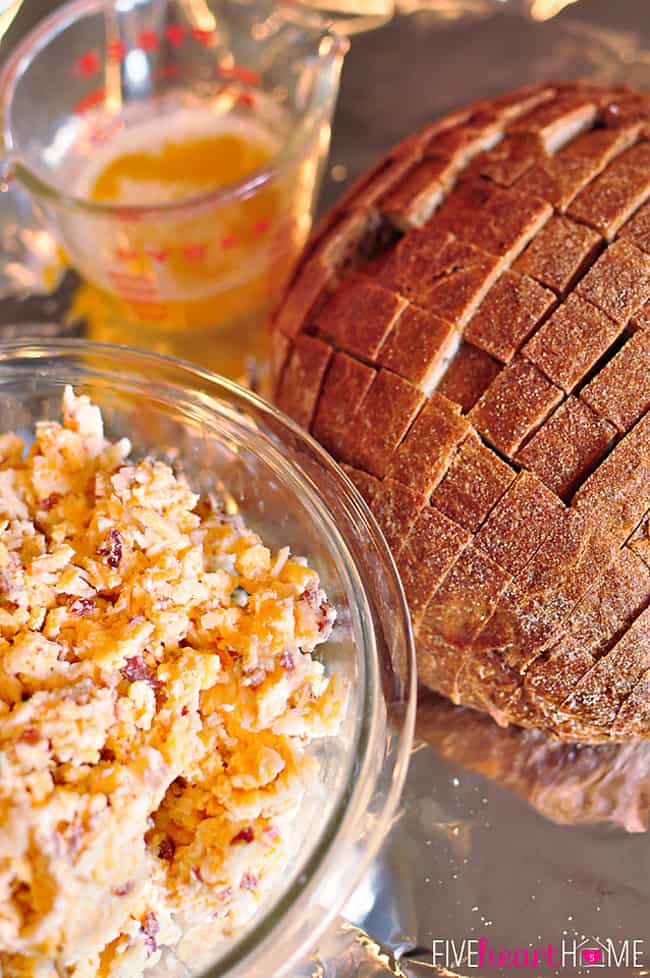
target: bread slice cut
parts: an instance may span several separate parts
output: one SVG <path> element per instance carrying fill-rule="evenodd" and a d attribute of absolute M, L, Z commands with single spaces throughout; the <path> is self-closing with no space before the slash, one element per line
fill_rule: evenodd
<path fill-rule="evenodd" d="M 378 518 L 397 559 L 413 615 L 422 681 L 454 700 L 491 714 L 500 723 L 537 727 L 565 740 L 594 742 L 650 736 L 650 96 L 622 86 L 608 88 L 584 82 L 550 82 L 482 101 L 427 125 L 394 149 L 355 185 L 316 229 L 274 321 L 275 401 L 309 429 L 348 470 Z"/>

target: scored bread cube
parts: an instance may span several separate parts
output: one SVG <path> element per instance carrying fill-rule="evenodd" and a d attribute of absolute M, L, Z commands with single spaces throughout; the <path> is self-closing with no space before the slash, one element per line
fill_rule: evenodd
<path fill-rule="evenodd" d="M 491 615 L 499 599 L 511 580 L 511 576 L 472 542 L 462 552 L 428 602 L 425 611 L 428 626 L 446 640 L 459 645 L 466 645 L 474 639 Z"/>
<path fill-rule="evenodd" d="M 318 335 L 330 340 L 340 349 L 367 359 L 374 359 L 383 341 L 407 304 L 406 300 L 362 275 L 354 273 L 343 281 L 334 295 L 322 305 L 313 322 Z"/>
<path fill-rule="evenodd" d="M 635 245 L 641 250 L 646 253 L 650 253 L 650 203 L 646 203 L 633 215 L 621 229 L 618 235 L 618 240 L 625 240 Z"/>
<path fill-rule="evenodd" d="M 326 295 L 333 289 L 336 283 L 336 277 L 333 269 L 324 263 L 320 256 L 315 255 L 304 264 L 295 277 L 275 321 L 276 328 L 282 333 L 290 337 L 297 336 Z"/>
<path fill-rule="evenodd" d="M 426 503 L 426 498 L 413 492 L 406 487 L 391 479 L 380 480 L 362 471 L 349 466 L 343 466 L 346 472 L 357 487 L 372 510 L 391 550 L 396 554 L 401 547 L 418 515 Z"/>
<path fill-rule="evenodd" d="M 603 367 L 597 375 L 581 392 L 581 399 L 602 417 L 608 420 L 621 432 L 627 432 L 650 408 L 650 331 L 640 331 L 630 338 L 612 360 Z"/>
<path fill-rule="evenodd" d="M 329 451 L 335 455 L 344 450 L 344 440 L 354 422 L 355 415 L 376 374 L 375 370 L 344 353 L 336 352 L 332 359 L 324 380 L 320 396 L 316 407 L 312 429 L 315 438 Z"/>
<path fill-rule="evenodd" d="M 469 413 L 469 418 L 483 437 L 505 455 L 512 455 L 529 435 L 540 426 L 562 399 L 562 392 L 532 363 L 518 356 L 510 365 L 500 372 Z"/>
<path fill-rule="evenodd" d="M 455 172 L 466 167 L 469 162 L 482 151 L 489 150 L 500 141 L 503 136 L 501 121 L 496 113 L 490 112 L 486 114 L 477 114 L 471 117 L 462 125 L 447 129 L 432 136 L 425 148 L 426 154 L 451 163 Z"/>
<path fill-rule="evenodd" d="M 528 114 L 514 122 L 509 128 L 509 132 L 531 132 L 536 134 L 542 141 L 547 153 L 554 153 L 580 133 L 591 126 L 597 114 L 597 104 L 590 94 L 578 91 L 563 93 L 535 108 Z"/>
<path fill-rule="evenodd" d="M 305 428 L 309 428 L 321 389 L 322 381 L 333 352 L 332 347 L 318 339 L 302 334 L 293 341 L 291 352 L 276 394 L 276 404 Z"/>
<path fill-rule="evenodd" d="M 550 216 L 552 212 L 551 204 L 531 194 L 522 194 L 516 189 L 506 189 L 488 185 L 486 181 L 462 182 L 430 221 L 428 227 L 447 230 L 462 240 L 491 255 L 500 257 L 508 265 L 518 256 Z"/>
<path fill-rule="evenodd" d="M 639 153 L 639 147 L 635 146 L 623 153 L 612 162 L 597 179 L 592 182 L 575 198 L 568 211 L 568 215 L 593 227 L 611 242 L 625 222 L 646 200 L 650 194 L 650 173 L 649 160 Z M 650 147 L 645 147 L 644 154 L 650 152 Z"/>
<path fill-rule="evenodd" d="M 518 574 L 552 530 L 555 519 L 565 511 L 560 499 L 552 492 L 534 475 L 524 470 L 519 473 L 510 487 L 494 507 L 475 538 L 476 544 L 505 570 L 512 575 Z"/>
<path fill-rule="evenodd" d="M 425 395 L 410 382 L 382 368 L 375 376 L 356 414 L 354 426 L 349 428 L 344 439 L 344 454 L 350 463 L 380 477 L 386 474 L 391 459 L 425 400 Z"/>
<path fill-rule="evenodd" d="M 617 543 L 612 534 L 587 514 L 570 509 L 555 519 L 550 533 L 501 599 L 492 618 L 481 633 L 480 642 L 491 648 L 502 648 L 507 663 L 523 670 L 538 652 L 561 636 L 567 620 L 578 603 L 607 570 L 616 555 Z"/>
<path fill-rule="evenodd" d="M 507 188 L 513 184 L 544 155 L 543 145 L 537 134 L 522 132 L 508 134 L 494 147 L 479 154 L 460 175 L 463 180 L 471 180 L 482 177 Z"/>
<path fill-rule="evenodd" d="M 446 474 L 431 496 L 432 504 L 462 526 L 474 532 L 481 526 L 488 514 L 515 479 L 516 473 L 491 450 L 471 437 L 465 441 L 452 461 Z"/>
<path fill-rule="evenodd" d="M 584 675 L 565 702 L 565 708 L 572 711 L 579 711 L 585 722 L 601 725 L 615 723 L 619 711 L 639 680 L 650 667 L 650 609 L 645 609 L 628 628 L 610 651 L 595 663 L 592 669 Z"/>
<path fill-rule="evenodd" d="M 457 448 L 470 433 L 471 427 L 467 420 L 461 416 L 458 406 L 435 392 L 424 406 L 404 440 L 390 461 L 386 474 L 417 492 L 428 496 L 443 477 Z"/>
<path fill-rule="evenodd" d="M 429 157 L 416 162 L 406 173 L 402 174 L 398 185 L 386 192 L 379 202 L 382 212 L 399 228 L 405 231 L 415 227 L 421 227 L 426 223 L 445 197 L 452 183 L 455 168 L 448 160 Z"/>
<path fill-rule="evenodd" d="M 381 279 L 384 284 L 395 289 L 415 304 L 460 327 L 466 323 L 502 269 L 499 260 L 443 231 L 424 229 L 410 232 L 400 241 L 383 269 Z"/>
<path fill-rule="evenodd" d="M 604 653 L 614 637 L 631 624 L 650 598 L 650 569 L 644 567 L 636 556 L 624 549 L 618 552 L 613 562 L 602 577 L 577 605 L 572 613 L 567 633 L 548 652 L 537 657 L 526 671 L 526 688 L 528 692 L 540 697 L 548 703 L 558 706 L 565 701 L 582 677 L 593 667 L 595 660 Z"/>
<path fill-rule="evenodd" d="M 456 354 L 438 386 L 438 392 L 459 405 L 464 413 L 468 413 L 501 370 L 501 365 L 484 351 L 468 342 L 462 342 Z"/>
<path fill-rule="evenodd" d="M 394 324 L 377 354 L 376 362 L 411 381 L 427 393 L 435 387 L 460 343 L 460 334 L 452 324 L 430 312 L 409 303 Z"/>
<path fill-rule="evenodd" d="M 572 502 L 574 508 L 608 528 L 621 545 L 632 532 L 650 508 L 650 415 L 646 414 L 631 431 L 627 433 L 577 491 Z"/>
<path fill-rule="evenodd" d="M 641 522 L 628 540 L 626 546 L 650 568 L 650 514 L 646 514 Z"/>
<path fill-rule="evenodd" d="M 566 217 L 557 215 L 550 218 L 512 268 L 516 271 L 532 277 L 562 297 L 570 290 L 581 275 L 592 263 L 603 243 L 603 239 L 597 232 Z"/>
<path fill-rule="evenodd" d="M 418 515 L 397 556 L 397 564 L 405 591 L 414 623 L 418 621 L 431 596 L 471 538 L 471 534 L 431 506 L 426 506 Z"/>
<path fill-rule="evenodd" d="M 556 302 L 554 294 L 529 277 L 506 271 L 490 290 L 464 331 L 465 338 L 498 360 L 508 363 Z"/>
<path fill-rule="evenodd" d="M 575 397 L 568 397 L 518 453 L 517 461 L 533 472 L 551 489 L 564 499 L 570 498 L 576 487 L 600 460 L 612 444 L 617 434 L 616 428 Z"/>
<path fill-rule="evenodd" d="M 610 246 L 578 284 L 576 292 L 599 308 L 614 321 L 624 326 L 638 309 L 650 298 L 650 257 L 627 241 L 618 241 Z"/>
<path fill-rule="evenodd" d="M 522 356 L 535 365 L 555 384 L 569 394 L 587 374 L 622 332 L 623 326 L 613 320 L 591 303 L 572 293 L 553 313 L 522 349 Z"/>

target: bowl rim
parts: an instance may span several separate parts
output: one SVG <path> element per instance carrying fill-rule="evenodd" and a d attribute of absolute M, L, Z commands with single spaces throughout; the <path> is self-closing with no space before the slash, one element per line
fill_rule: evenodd
<path fill-rule="evenodd" d="M 404 590 L 391 551 L 372 513 L 356 487 L 336 461 L 304 430 L 285 414 L 259 396 L 228 379 L 187 361 L 125 345 L 109 344 L 74 338 L 42 339 L 36 337 L 0 342 L 0 391 L 4 366 L 13 361 L 33 361 L 35 366 L 40 359 L 63 359 L 92 354 L 120 361 L 130 359 L 145 383 L 151 383 L 146 367 L 164 367 L 195 383 L 194 392 L 215 395 L 214 412 L 225 414 L 223 403 L 218 401 L 219 393 L 248 407 L 306 446 L 334 479 L 356 520 L 361 521 L 379 555 L 384 573 L 390 575 L 392 589 L 399 603 L 398 612 L 405 648 L 400 649 L 405 675 L 400 695 L 396 701 L 401 727 L 396 738 L 394 757 L 390 759 L 389 782 L 380 811 L 352 873 L 345 881 L 345 891 L 333 906 L 324 908 L 317 933 L 312 929 L 313 944 L 334 917 L 376 853 L 389 828 L 404 785 L 414 733 L 416 697 L 416 665 L 413 632 Z M 369 786 L 370 742 L 368 730 L 362 729 L 370 723 L 361 716 L 354 745 L 355 752 L 365 750 L 358 763 L 352 766 L 345 785 L 301 870 L 300 874 L 260 916 L 258 921 L 255 916 L 240 938 L 201 973 L 206 978 L 244 974 L 253 955 L 268 948 L 286 914 L 314 894 L 327 878 L 326 870 L 331 867 L 337 844 L 356 809 L 352 802 L 368 801 L 379 775 Z M 298 947 L 283 950 L 284 966 L 281 973 L 309 949 L 303 939 Z M 355 559 L 355 548 L 341 535 L 348 555 L 352 557 L 360 584 L 364 578 Z M 312 482 L 311 476 L 292 460 L 291 465 L 303 479 Z M 373 607 L 369 612 L 373 638 L 378 628 L 372 618 Z M 373 643 L 374 668 L 379 665 L 378 649 Z M 365 589 L 366 619 L 370 607 Z M 321 505 L 329 512 L 329 505 L 321 499 Z M 381 683 L 378 679 L 377 687 L 381 695 Z M 351 774 L 359 780 L 353 785 Z M 365 795 L 360 796 L 360 786 L 364 788 Z"/>

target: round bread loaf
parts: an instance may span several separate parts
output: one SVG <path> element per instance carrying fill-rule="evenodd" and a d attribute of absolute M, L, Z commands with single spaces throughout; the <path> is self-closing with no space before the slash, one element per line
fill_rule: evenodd
<path fill-rule="evenodd" d="M 548 83 L 480 103 L 433 123 L 397 147 L 348 193 L 316 231 L 276 318 L 274 336 L 275 401 L 314 435 L 342 463 L 371 506 L 394 552 L 412 613 L 422 682 L 453 700 L 490 713 L 499 722 L 540 728 L 567 741 L 597 742 L 650 736 L 650 308 L 650 161 L 650 97 L 624 88 L 606 89 L 585 83 Z"/>

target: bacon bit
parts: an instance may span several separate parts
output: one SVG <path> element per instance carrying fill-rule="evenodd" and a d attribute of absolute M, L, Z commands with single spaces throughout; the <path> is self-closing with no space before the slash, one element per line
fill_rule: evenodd
<path fill-rule="evenodd" d="M 55 507 L 59 503 L 62 498 L 61 494 L 57 493 L 51 493 L 48 497 L 41 501 L 40 505 L 42 510 L 49 511 Z"/>
<path fill-rule="evenodd" d="M 148 912 L 145 917 L 141 925 L 143 931 L 145 935 L 145 945 L 148 950 L 148 956 L 154 953 L 158 948 L 156 937 L 159 931 L 159 924 L 157 918 L 153 912 Z"/>
<path fill-rule="evenodd" d="M 120 532 L 113 528 L 109 532 L 104 544 L 98 551 L 99 555 L 104 556 L 109 567 L 116 570 L 119 566 L 123 555 L 123 544 Z"/>
<path fill-rule="evenodd" d="M 166 836 L 161 840 L 158 850 L 158 857 L 165 861 L 171 862 L 174 858 L 176 847 L 174 840 L 170 836 Z"/>
<path fill-rule="evenodd" d="M 319 596 L 319 588 L 314 584 L 310 584 L 303 592 L 300 597 L 307 602 L 311 606 L 316 608 Z"/>
<path fill-rule="evenodd" d="M 231 886 L 227 886 L 214 896 L 220 903 L 225 904 L 232 899 L 233 893 Z M 227 916 L 229 909 L 227 906 L 223 906 L 212 915 L 214 919 L 219 919 Z"/>
<path fill-rule="evenodd" d="M 229 647 L 228 649 L 217 649 L 217 653 L 221 661 L 222 666 L 227 669 L 232 668 L 237 660 L 241 656 Z"/>
<path fill-rule="evenodd" d="M 190 875 L 192 879 L 196 882 L 202 883 L 203 879 L 201 871 L 198 866 L 192 866 L 190 870 Z"/>
<path fill-rule="evenodd" d="M 33 745 L 37 743 L 41 740 L 40 734 L 36 727 L 27 725 L 20 735 L 19 740 L 22 742 Z"/>
<path fill-rule="evenodd" d="M 81 826 L 75 823 L 71 825 L 67 834 L 67 842 L 68 850 L 71 856 L 75 856 L 80 848 L 83 834 Z"/>
<path fill-rule="evenodd" d="M 255 689 L 262 685 L 266 678 L 266 672 L 262 667 L 258 667 L 245 674 L 245 684 L 251 688 Z"/>
<path fill-rule="evenodd" d="M 211 492 L 200 497 L 193 511 L 197 515 L 203 519 L 207 519 L 214 516 L 226 516 L 226 509 L 224 501 L 220 499 Z"/>
<path fill-rule="evenodd" d="M 156 706 L 159 708 L 164 701 L 163 685 L 157 678 L 155 672 L 144 660 L 141 656 L 135 656 L 126 660 L 125 664 L 120 670 L 121 675 L 130 682 L 144 681 L 151 687 L 154 693 L 156 701 Z"/>
<path fill-rule="evenodd" d="M 317 627 L 320 635 L 330 631 L 335 619 L 335 612 L 333 607 L 329 602 L 325 601 L 320 605 L 319 612 L 320 614 Z"/>
<path fill-rule="evenodd" d="M 295 669 L 295 661 L 293 655 L 290 651 L 286 650 L 282 654 L 279 661 L 281 666 L 288 672 L 293 672 Z"/>
<path fill-rule="evenodd" d="M 251 891 L 256 889 L 259 884 L 259 878 L 256 873 L 246 872 L 241 879 L 240 886 L 241 889 Z"/>
<path fill-rule="evenodd" d="M 96 610 L 96 603 L 94 598 L 90 597 L 79 597 L 70 604 L 69 609 L 71 613 L 83 618 Z"/>
<path fill-rule="evenodd" d="M 34 519 L 33 522 L 34 529 L 41 535 L 46 536 L 47 532 L 46 528 L 42 522 L 38 519 Z"/>
<path fill-rule="evenodd" d="M 187 705 L 186 705 L 182 707 L 181 714 L 183 716 L 187 716 L 189 713 L 189 709 Z"/>
<path fill-rule="evenodd" d="M 125 883 L 117 887 L 113 888 L 112 892 L 116 896 L 126 896 L 130 894 L 135 887 L 135 880 L 131 879 L 126 881 Z"/>
<path fill-rule="evenodd" d="M 251 843 L 255 837 L 253 828 L 249 826 L 241 830 L 236 836 L 231 839 L 231 844 L 242 843 Z"/>
<path fill-rule="evenodd" d="M 145 916 L 142 926 L 142 930 L 149 936 L 154 936 L 159 933 L 159 924 L 156 915 L 150 911 Z"/>
<path fill-rule="evenodd" d="M 125 664 L 120 670 L 122 676 L 130 682 L 144 681 L 152 684 L 155 679 L 155 675 L 152 669 L 149 667 L 141 656 L 134 656 L 126 660 Z"/>

